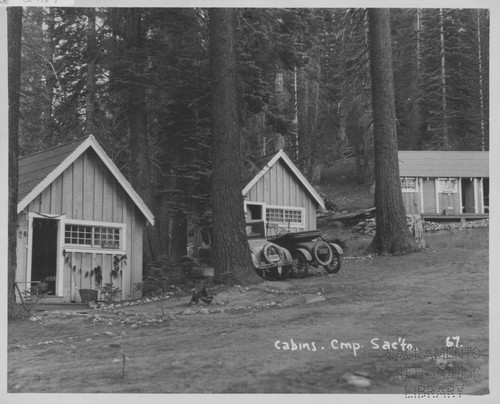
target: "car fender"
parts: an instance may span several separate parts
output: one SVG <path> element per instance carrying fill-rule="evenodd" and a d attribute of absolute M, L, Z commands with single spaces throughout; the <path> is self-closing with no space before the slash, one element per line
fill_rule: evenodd
<path fill-rule="evenodd" d="M 335 251 L 339 254 L 342 255 L 343 253 L 343 251 L 341 247 L 337 244 L 333 243 L 329 243 L 329 244 L 332 248 Z"/>
<path fill-rule="evenodd" d="M 251 254 L 251 257 L 254 267 L 257 268 L 259 267 L 259 260 L 253 251 Z"/>
<path fill-rule="evenodd" d="M 297 251 L 303 254 L 304 258 L 309 262 L 313 260 L 313 258 L 311 254 L 307 249 L 302 248 L 298 248 L 293 251 Z"/>
<path fill-rule="evenodd" d="M 285 260 L 288 261 L 292 261 L 292 257 L 291 254 L 288 249 L 284 248 L 285 247 L 280 247 L 284 254 Z"/>

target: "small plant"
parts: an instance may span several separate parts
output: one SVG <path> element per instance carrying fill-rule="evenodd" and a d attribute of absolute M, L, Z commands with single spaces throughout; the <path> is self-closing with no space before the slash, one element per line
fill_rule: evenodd
<path fill-rule="evenodd" d="M 93 269 L 93 274 L 95 277 L 95 282 L 96 286 L 100 287 L 102 283 L 102 270 L 101 266 L 97 266 L 97 267 Z"/>
<path fill-rule="evenodd" d="M 113 279 L 117 278 L 120 273 L 120 275 L 122 274 L 121 267 L 121 263 L 127 264 L 127 256 L 125 255 L 114 255 L 113 258 L 113 268 L 111 271 L 111 275 Z"/>
<path fill-rule="evenodd" d="M 44 282 L 40 282 L 22 292 L 23 299 L 22 304 L 23 308 L 30 314 L 35 313 L 40 302 L 49 292 L 48 288 L 48 284 Z"/>
<path fill-rule="evenodd" d="M 141 289 L 148 289 L 159 295 L 161 312 L 162 317 L 166 316 L 165 315 L 164 310 L 164 303 L 165 295 L 169 287 L 167 282 L 169 281 L 165 276 L 161 268 L 149 269 L 148 274 L 145 278 L 144 282 L 140 284 Z"/>
<path fill-rule="evenodd" d="M 108 283 L 104 284 L 101 290 L 102 290 L 104 300 L 107 304 L 111 304 L 115 301 L 117 297 L 121 296 L 122 292 L 120 288 L 116 287 L 111 283 Z"/>
<path fill-rule="evenodd" d="M 92 288 L 92 276 L 93 278 L 96 272 L 96 268 L 99 268 L 100 270 L 100 266 L 97 266 L 97 267 L 89 271 L 86 271 L 85 274 L 85 278 L 89 278 L 89 288 Z"/>

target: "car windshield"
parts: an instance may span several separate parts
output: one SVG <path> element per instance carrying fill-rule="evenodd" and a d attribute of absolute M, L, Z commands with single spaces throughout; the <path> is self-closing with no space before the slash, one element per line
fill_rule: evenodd
<path fill-rule="evenodd" d="M 265 222 L 261 220 L 257 221 L 247 221 L 246 224 L 246 232 L 247 236 L 249 239 L 258 238 L 265 238 Z"/>

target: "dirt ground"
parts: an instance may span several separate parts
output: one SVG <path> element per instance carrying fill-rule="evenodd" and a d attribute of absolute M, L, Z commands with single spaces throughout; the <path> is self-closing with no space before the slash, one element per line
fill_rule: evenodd
<path fill-rule="evenodd" d="M 8 393 L 246 393 L 382 393 L 421 397 L 435 395 L 456 396 L 488 394 L 488 229 L 472 229 L 459 232 L 445 232 L 428 238 L 430 248 L 423 252 L 407 256 L 387 257 L 352 256 L 347 249 L 341 272 L 331 276 L 317 269 L 307 279 L 267 282 L 246 289 L 238 286 L 209 289 L 215 295 L 212 304 L 189 305 L 189 295 L 166 298 L 163 317 L 159 301 L 105 310 L 82 309 L 39 312 L 38 319 L 10 321 L 8 331 Z"/>

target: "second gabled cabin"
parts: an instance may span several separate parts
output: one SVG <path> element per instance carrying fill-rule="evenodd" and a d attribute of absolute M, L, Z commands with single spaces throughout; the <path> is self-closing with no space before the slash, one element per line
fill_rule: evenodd
<path fill-rule="evenodd" d="M 244 186 L 242 192 L 244 199 L 244 207 L 247 220 L 266 220 L 267 234 L 271 235 L 281 229 L 295 231 L 316 230 L 316 217 L 318 209 L 324 209 L 324 203 L 322 199 L 282 149 L 279 152 L 260 158 L 255 165 L 244 172 Z"/>

